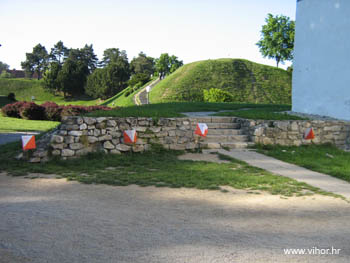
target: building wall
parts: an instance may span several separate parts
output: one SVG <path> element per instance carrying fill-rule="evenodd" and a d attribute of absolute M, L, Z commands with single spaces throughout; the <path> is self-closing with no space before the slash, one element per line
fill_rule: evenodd
<path fill-rule="evenodd" d="M 295 48 L 292 97 L 293 111 L 323 115 L 334 117 L 350 121 L 350 0 L 298 0 L 297 6 L 296 25 Z"/>

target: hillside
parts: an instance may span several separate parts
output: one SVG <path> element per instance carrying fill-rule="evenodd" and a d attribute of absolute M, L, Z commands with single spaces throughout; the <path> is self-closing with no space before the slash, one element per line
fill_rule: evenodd
<path fill-rule="evenodd" d="M 0 96 L 6 96 L 11 92 L 15 93 L 16 99 L 19 101 L 31 101 L 32 96 L 36 97 L 35 98 L 35 102 L 40 104 L 48 101 L 52 101 L 58 104 L 64 104 L 87 105 L 95 105 L 99 104 L 100 100 L 95 100 L 88 97 L 83 97 L 66 100 L 61 96 L 56 96 L 52 94 L 43 88 L 42 80 L 30 79 L 8 79 L 0 78 Z"/>
<path fill-rule="evenodd" d="M 155 103 L 177 101 L 203 101 L 203 90 L 208 90 L 212 88 L 219 88 L 232 94 L 234 99 L 233 102 L 256 103 L 291 104 L 291 75 L 285 70 L 252 62 L 247 60 L 239 59 L 220 59 L 216 60 L 208 60 L 191 63 L 183 66 L 166 78 L 153 88 L 150 94 L 150 99 L 151 103 Z"/>

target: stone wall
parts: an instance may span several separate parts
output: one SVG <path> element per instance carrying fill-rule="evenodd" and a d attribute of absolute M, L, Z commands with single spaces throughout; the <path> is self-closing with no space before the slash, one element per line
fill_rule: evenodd
<path fill-rule="evenodd" d="M 53 133 L 49 142 L 49 146 L 37 150 L 33 155 L 32 162 L 39 162 L 47 159 L 47 156 L 58 156 L 64 159 L 80 156 L 92 152 L 101 151 L 112 154 L 118 154 L 129 151 L 136 152 L 142 152 L 151 148 L 151 144 L 162 144 L 165 149 L 182 150 L 188 150 L 195 149 L 197 145 L 195 141 L 199 139 L 194 136 L 193 125 L 189 118 L 162 118 L 158 120 L 154 120 L 151 118 L 130 118 L 100 117 L 96 118 L 90 117 L 66 117 L 62 122 L 58 130 Z M 135 129 L 137 132 L 137 140 L 135 144 L 125 144 L 123 140 L 123 130 Z"/>
<path fill-rule="evenodd" d="M 245 134 L 249 135 L 252 142 L 266 145 L 271 144 L 276 144 L 288 146 L 299 146 L 305 144 L 309 144 L 313 143 L 318 144 L 331 143 L 342 149 L 350 149 L 350 122 L 338 121 L 322 121 L 316 120 L 312 121 L 308 120 L 302 121 L 274 121 L 254 120 L 238 119 Z M 303 136 L 306 130 L 311 127 L 313 128 L 315 135 L 315 139 L 311 140 L 304 140 Z"/>

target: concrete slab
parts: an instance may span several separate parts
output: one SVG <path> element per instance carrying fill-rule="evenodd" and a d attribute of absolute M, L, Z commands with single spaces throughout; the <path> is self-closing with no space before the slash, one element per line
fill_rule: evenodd
<path fill-rule="evenodd" d="M 275 174 L 287 177 L 292 178 L 298 181 L 307 183 L 308 184 L 319 188 L 326 191 L 341 195 L 345 197 L 350 201 L 350 183 L 333 177 L 328 175 L 316 172 L 291 164 L 281 161 L 276 159 L 256 152 L 251 150 L 245 149 L 235 149 L 228 151 L 222 149 L 217 152 L 245 162 L 251 165 L 271 172 Z"/>

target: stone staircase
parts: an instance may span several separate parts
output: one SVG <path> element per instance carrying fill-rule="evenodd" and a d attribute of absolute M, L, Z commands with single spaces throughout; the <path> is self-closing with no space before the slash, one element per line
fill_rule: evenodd
<path fill-rule="evenodd" d="M 197 123 L 206 123 L 208 127 L 208 133 L 206 137 L 200 137 L 199 142 L 201 148 L 218 149 L 222 148 L 239 149 L 245 148 L 254 144 L 249 140 L 249 136 L 244 134 L 244 132 L 241 128 L 241 124 L 237 122 L 237 118 L 233 117 L 219 117 L 213 116 L 211 117 L 191 117 L 192 129 L 195 130 Z"/>

